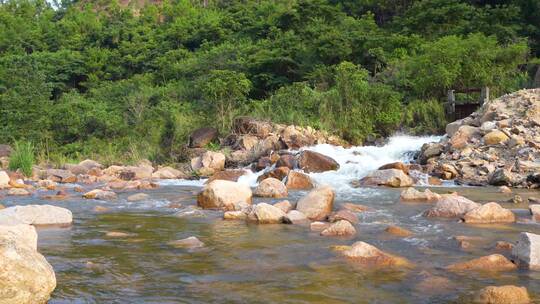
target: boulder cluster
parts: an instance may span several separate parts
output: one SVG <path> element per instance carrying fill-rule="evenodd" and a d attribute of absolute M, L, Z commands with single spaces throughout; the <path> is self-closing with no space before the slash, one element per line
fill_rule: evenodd
<path fill-rule="evenodd" d="M 477 111 L 465 118 L 448 124 L 446 128 L 447 136 L 437 143 L 424 144 L 418 158 L 419 163 L 423 165 L 426 172 L 434 176 L 447 180 L 456 180 L 459 184 L 523 187 L 536 188 L 540 186 L 540 114 L 540 89 L 531 89 L 518 91 L 487 102 Z"/>

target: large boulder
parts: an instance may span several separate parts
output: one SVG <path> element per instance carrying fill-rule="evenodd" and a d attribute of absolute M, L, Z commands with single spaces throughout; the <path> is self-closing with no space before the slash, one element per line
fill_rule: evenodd
<path fill-rule="evenodd" d="M 314 185 L 310 177 L 307 175 L 303 173 L 290 170 L 287 176 L 286 182 L 285 184 L 288 189 L 301 190 L 307 190 L 311 189 L 315 186 Z"/>
<path fill-rule="evenodd" d="M 478 224 L 505 223 L 512 223 L 516 221 L 515 214 L 511 211 L 502 207 L 498 204 L 494 202 L 490 202 L 468 212 L 464 215 L 463 219 L 465 223 Z"/>
<path fill-rule="evenodd" d="M 0 226 L 0 304 L 46 304 L 50 298 L 50 295 L 56 287 L 56 280 L 54 270 L 42 255 L 36 251 L 37 241 L 37 235 L 34 228 L 24 224 L 11 227 Z"/>
<path fill-rule="evenodd" d="M 351 246 L 347 246 L 341 252 L 342 255 L 350 259 L 356 263 L 368 267 L 408 267 L 413 266 L 407 259 L 387 253 L 367 243 L 361 241 L 357 241 Z"/>
<path fill-rule="evenodd" d="M 304 214 L 308 219 L 317 221 L 324 220 L 327 216 L 331 214 L 333 206 L 335 194 L 333 189 L 329 186 L 321 186 L 311 191 L 305 196 L 298 201 L 296 209 Z"/>
<path fill-rule="evenodd" d="M 514 264 L 508 259 L 502 255 L 498 254 L 493 254 L 488 256 L 484 256 L 479 258 L 464 262 L 455 263 L 446 267 L 447 270 L 457 272 L 470 271 L 485 272 L 483 271 L 491 272 L 508 271 L 512 271 L 517 269 L 516 265 Z"/>
<path fill-rule="evenodd" d="M 474 299 L 474 303 L 483 304 L 527 304 L 532 302 L 527 291 L 526 287 L 521 287 L 510 285 L 506 285 L 504 286 L 489 286 L 484 288 L 477 292 Z"/>
<path fill-rule="evenodd" d="M 442 198 L 440 194 L 434 193 L 428 189 L 425 189 L 424 192 L 419 191 L 414 188 L 410 187 L 405 190 L 402 191 L 400 195 L 400 199 L 403 201 L 414 202 L 432 202 L 437 201 Z"/>
<path fill-rule="evenodd" d="M 214 180 L 206 185 L 197 197 L 197 202 L 199 206 L 205 209 L 222 209 L 230 211 L 237 210 L 241 210 L 244 205 L 250 205 L 252 202 L 252 192 L 249 186 L 234 182 L 223 180 Z"/>
<path fill-rule="evenodd" d="M 474 138 L 480 135 L 480 131 L 479 128 L 467 125 L 463 125 L 459 127 L 459 128 L 450 139 L 449 142 L 452 148 L 455 149 L 462 149 L 468 146 L 470 141 Z"/>
<path fill-rule="evenodd" d="M 526 232 L 522 232 L 518 241 L 514 247 L 512 251 L 512 255 L 516 260 L 520 268 L 540 270 L 540 235 Z"/>
<path fill-rule="evenodd" d="M 421 151 L 419 157 L 419 163 L 425 165 L 430 158 L 432 158 L 436 157 L 440 155 L 444 152 L 444 145 L 440 143 L 427 143 L 422 146 Z"/>
<path fill-rule="evenodd" d="M 401 170 L 395 169 L 386 169 L 384 170 L 379 170 L 373 171 L 366 176 L 360 180 L 360 184 L 364 186 L 377 186 L 400 187 L 411 187 L 414 183 L 413 179 L 407 175 Z"/>
<path fill-rule="evenodd" d="M 260 203 L 255 205 L 253 209 L 254 216 L 256 217 L 258 223 L 263 224 L 273 224 L 282 223 L 283 219 L 286 215 L 281 209 L 269 204 L 265 203 Z"/>
<path fill-rule="evenodd" d="M 495 145 L 507 141 L 509 138 L 505 133 L 499 130 L 494 130 L 484 135 L 483 139 L 486 145 Z"/>
<path fill-rule="evenodd" d="M 299 168 L 303 170 L 308 173 L 317 172 L 321 172 L 335 170 L 339 170 L 339 164 L 333 159 L 320 153 L 308 150 L 306 150 L 301 152 L 298 161 Z"/>
<path fill-rule="evenodd" d="M 18 219 L 0 219 L 0 239 L 6 237 L 13 240 L 18 243 L 20 243 L 24 246 L 27 246 L 37 251 L 37 238 L 38 238 L 35 227 L 21 222 Z"/>
<path fill-rule="evenodd" d="M 461 217 L 470 211 L 479 207 L 480 207 L 480 204 L 474 202 L 462 196 L 455 194 L 448 194 L 444 195 L 443 194 L 441 199 L 437 201 L 436 205 L 430 209 L 426 211 L 423 215 L 427 217 L 447 217 L 445 218 Z"/>
<path fill-rule="evenodd" d="M 249 117 L 238 117 L 234 120 L 233 127 L 234 131 L 238 134 L 249 134 L 254 135 L 260 138 L 265 138 L 273 131 L 273 127 L 270 122 L 264 121 Z"/>
<path fill-rule="evenodd" d="M 202 155 L 191 160 L 191 166 L 193 170 L 198 171 L 207 175 L 212 175 L 214 172 L 223 170 L 225 165 L 225 155 L 220 152 L 207 151 Z"/>
<path fill-rule="evenodd" d="M 72 212 L 68 209 L 50 205 L 26 205 L 24 206 L 14 206 L 0 210 L 0 219 L 6 217 L 15 219 L 23 223 L 33 225 L 56 225 L 63 226 L 70 225 L 73 221 Z"/>
<path fill-rule="evenodd" d="M 254 191 L 253 195 L 261 197 L 283 198 L 288 196 L 288 192 L 286 187 L 284 183 L 279 180 L 275 178 L 267 178 L 260 182 Z"/>
<path fill-rule="evenodd" d="M 217 139 L 218 133 L 217 129 L 209 127 L 205 127 L 197 129 L 190 134 L 189 139 L 189 147 L 192 148 L 203 148 L 213 141 Z"/>

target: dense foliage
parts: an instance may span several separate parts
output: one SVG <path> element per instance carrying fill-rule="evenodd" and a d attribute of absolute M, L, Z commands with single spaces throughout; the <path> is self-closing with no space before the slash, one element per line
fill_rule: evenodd
<path fill-rule="evenodd" d="M 248 114 L 280 122 L 309 125 L 336 133 L 355 143 L 401 130 L 420 133 L 440 131 L 445 119 L 441 104 L 448 89 L 490 86 L 492 94 L 497 95 L 530 85 L 536 69 L 534 58 L 540 55 L 540 2 L 536 0 L 403 0 L 219 0 L 121 1 L 78 1 L 49 3 L 43 0 L 0 0 L 0 142 L 12 142 L 23 139 L 32 141 L 45 159 L 59 154 L 76 158 L 97 153 L 107 157 L 149 158 L 165 160 L 185 143 L 187 134 L 196 127 L 213 125 L 225 133 L 235 115 Z"/>

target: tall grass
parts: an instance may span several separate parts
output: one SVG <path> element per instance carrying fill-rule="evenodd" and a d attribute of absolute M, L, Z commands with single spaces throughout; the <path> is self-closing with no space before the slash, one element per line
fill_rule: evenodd
<path fill-rule="evenodd" d="M 35 159 L 34 158 L 34 147 L 32 143 L 23 141 L 17 141 L 14 145 L 14 149 L 10 156 L 9 164 L 9 168 L 11 171 L 15 171 L 19 169 L 26 176 L 32 176 L 32 168 L 34 164 Z"/>

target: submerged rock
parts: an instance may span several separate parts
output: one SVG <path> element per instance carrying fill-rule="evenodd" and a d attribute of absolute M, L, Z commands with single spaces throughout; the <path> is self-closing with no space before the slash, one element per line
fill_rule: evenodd
<path fill-rule="evenodd" d="M 279 180 L 275 178 L 267 178 L 260 182 L 254 191 L 253 195 L 257 196 L 262 197 L 283 198 L 288 196 L 288 192 L 286 187 L 284 183 Z"/>
<path fill-rule="evenodd" d="M 360 180 L 360 184 L 366 186 L 376 186 L 401 187 L 407 187 L 412 186 L 414 182 L 413 182 L 412 178 L 405 174 L 402 170 L 394 169 L 386 169 L 384 170 L 377 170 L 370 173 L 365 177 Z"/>
<path fill-rule="evenodd" d="M 385 230 L 386 232 L 396 236 L 403 237 L 408 237 L 414 234 L 412 232 L 408 230 L 394 225 L 389 225 Z"/>
<path fill-rule="evenodd" d="M 95 189 L 83 194 L 83 198 L 89 199 L 106 200 L 112 200 L 117 198 L 117 196 L 115 192 L 98 189 Z"/>
<path fill-rule="evenodd" d="M 505 257 L 499 254 L 494 254 L 482 257 L 465 262 L 461 262 L 450 265 L 446 267 L 447 270 L 460 272 L 461 271 L 485 271 L 489 272 L 510 271 L 516 270 L 518 267 Z"/>
<path fill-rule="evenodd" d="M 531 302 L 529 295 L 525 287 L 521 287 L 510 285 L 506 285 L 504 286 L 489 286 L 482 289 L 476 294 L 474 299 L 474 303 L 483 304 L 527 304 Z"/>
<path fill-rule="evenodd" d="M 307 218 L 311 220 L 324 220 L 332 211 L 335 194 L 333 189 L 329 186 L 321 186 L 311 191 L 305 196 L 298 201 L 296 209 L 306 215 Z"/>
<path fill-rule="evenodd" d="M 341 205 L 343 208 L 353 212 L 362 212 L 371 210 L 371 208 L 370 207 L 358 204 L 350 203 L 345 203 Z"/>
<path fill-rule="evenodd" d="M 521 268 L 537 270 L 540 270 L 540 235 L 526 232 L 522 232 L 519 239 L 514 247 L 512 251 L 512 256 L 516 259 L 519 266 Z"/>
<path fill-rule="evenodd" d="M 8 192 L 7 194 L 10 196 L 27 196 L 32 194 L 28 191 L 28 190 L 20 188 L 11 188 Z"/>
<path fill-rule="evenodd" d="M 192 236 L 187 238 L 179 240 L 172 241 L 168 243 L 171 246 L 178 248 L 185 248 L 190 249 L 203 247 L 206 245 L 196 237 Z"/>
<path fill-rule="evenodd" d="M 436 201 L 440 199 L 441 199 L 441 195 L 432 192 L 428 189 L 427 189 L 423 192 L 417 190 L 417 189 L 411 187 L 401 192 L 400 197 L 401 201 L 406 201 L 423 202 L 421 201 L 430 202 Z"/>
<path fill-rule="evenodd" d="M 351 246 L 341 251 L 342 255 L 350 259 L 356 263 L 369 267 L 409 267 L 413 265 L 406 259 L 398 256 L 389 254 L 367 243 L 360 241 L 358 241 Z"/>
<path fill-rule="evenodd" d="M 310 224 L 310 230 L 313 231 L 319 232 L 324 230 L 330 226 L 330 223 L 325 222 L 315 221 Z"/>
<path fill-rule="evenodd" d="M 137 193 L 132 195 L 131 195 L 127 197 L 127 201 L 132 202 L 140 201 L 144 200 L 149 199 L 150 196 L 148 194 L 144 193 Z"/>
<path fill-rule="evenodd" d="M 478 224 L 504 223 L 513 223 L 516 219 L 514 213 L 511 211 L 502 207 L 498 203 L 492 202 L 483 205 L 466 213 L 463 218 L 465 223 Z"/>
<path fill-rule="evenodd" d="M 351 236 L 356 234 L 356 230 L 352 224 L 348 221 L 344 220 L 340 220 L 332 224 L 327 228 L 322 231 L 321 234 L 323 236 Z"/>
<path fill-rule="evenodd" d="M 307 175 L 300 172 L 294 171 L 291 170 L 288 174 L 287 177 L 286 182 L 286 186 L 288 189 L 303 190 L 307 190 L 311 189 L 315 186 L 314 185 L 310 177 Z"/>
<path fill-rule="evenodd" d="M 23 223 L 33 225 L 57 225 L 62 226 L 71 225 L 73 220 L 71 211 L 67 209 L 50 205 L 26 205 L 24 206 L 14 206 L 0 210 L 0 219 L 10 218 L 15 219 Z"/>
<path fill-rule="evenodd" d="M 464 215 L 468 212 L 481 206 L 479 204 L 474 202 L 462 196 L 455 194 L 448 194 L 446 195 L 442 195 L 441 199 L 437 201 L 436 205 L 430 209 L 426 211 L 423 215 L 427 217 L 444 217 L 449 218 L 456 217 L 460 217 Z"/>
<path fill-rule="evenodd" d="M 339 169 L 339 164 L 332 158 L 317 152 L 307 150 L 301 152 L 298 160 L 298 164 L 301 169 L 308 173 L 330 171 Z"/>
<path fill-rule="evenodd" d="M 222 180 L 214 180 L 203 188 L 202 192 L 198 193 L 197 200 L 198 205 L 204 209 L 222 209 L 230 211 L 235 210 L 240 210 L 242 209 L 241 205 L 251 205 L 252 199 L 252 192 L 249 186 L 234 182 Z"/>

